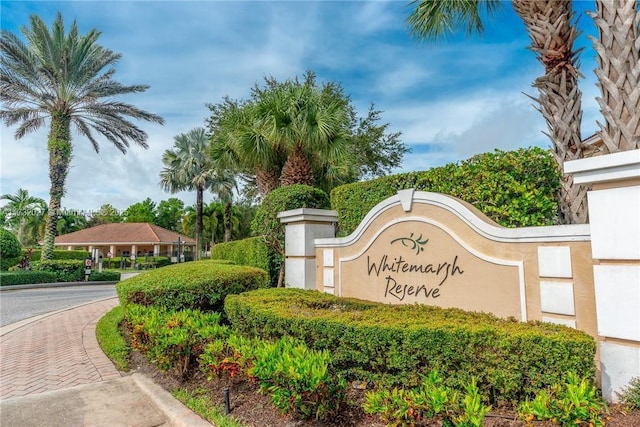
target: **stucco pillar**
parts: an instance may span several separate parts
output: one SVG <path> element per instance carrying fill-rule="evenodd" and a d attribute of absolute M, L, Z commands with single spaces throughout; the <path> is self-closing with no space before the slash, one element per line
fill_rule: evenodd
<path fill-rule="evenodd" d="M 338 219 L 336 211 L 305 208 L 301 208 L 278 213 L 278 217 L 285 226 L 285 287 L 308 289 L 316 289 L 316 260 L 314 239 L 319 238 L 330 238 L 335 237 L 335 225 Z"/>
<path fill-rule="evenodd" d="M 588 194 L 588 202 L 598 329 L 603 398 L 611 402 L 616 402 L 619 393 L 632 378 L 640 376 L 640 149 L 578 160 L 565 163 L 565 172 L 574 174 L 574 183 L 592 185 L 592 190 Z"/>
<path fill-rule="evenodd" d="M 160 244 L 155 244 L 154 243 L 153 248 L 154 257 L 158 257 L 160 253 Z"/>
<path fill-rule="evenodd" d="M 137 259 L 137 245 L 132 245 L 131 248 L 130 256 L 134 258 L 131 259 Z"/>
<path fill-rule="evenodd" d="M 73 250 L 73 246 L 67 246 L 67 250 L 69 251 Z"/>

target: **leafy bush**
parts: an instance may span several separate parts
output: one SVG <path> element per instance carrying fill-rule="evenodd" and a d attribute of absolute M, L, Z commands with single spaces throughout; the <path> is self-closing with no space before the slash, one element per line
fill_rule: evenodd
<path fill-rule="evenodd" d="M 0 273 L 0 285 L 3 286 L 45 283 L 53 283 L 58 281 L 56 273 L 45 271 L 17 271 L 13 272 L 4 272 Z"/>
<path fill-rule="evenodd" d="M 584 424 L 597 427 L 604 425 L 603 418 L 604 403 L 597 393 L 597 389 L 591 381 L 580 377 L 572 372 L 568 372 L 566 382 L 553 384 L 549 393 L 546 389 L 538 392 L 533 400 L 527 400 L 521 404 L 518 411 L 521 418 L 530 421 L 534 419 L 539 420 L 551 420 L 555 423 L 565 427 Z"/>
<path fill-rule="evenodd" d="M 272 339 L 287 335 L 303 340 L 312 349 L 329 351 L 333 358 L 333 365 L 350 379 L 374 381 L 389 385 L 417 386 L 422 375 L 434 369 L 447 373 L 446 386 L 459 389 L 476 377 L 480 389 L 492 402 L 505 401 L 517 402 L 558 381 L 567 371 L 574 371 L 585 377 L 594 377 L 595 341 L 586 333 L 559 325 L 537 322 L 526 323 L 498 318 L 487 313 L 473 313 L 423 305 L 388 305 L 338 297 L 313 291 L 293 289 L 265 289 L 227 297 L 224 310 L 238 333 Z"/>
<path fill-rule="evenodd" d="M 213 373 L 219 376 L 225 371 L 232 377 L 241 372 L 259 384 L 261 392 L 269 394 L 277 409 L 284 414 L 291 414 L 295 417 L 305 419 L 314 418 L 318 420 L 325 419 L 332 414 L 344 403 L 346 393 L 346 381 L 333 373 L 330 367 L 331 356 L 326 350 L 320 351 L 311 350 L 302 342 L 285 336 L 274 342 L 270 342 L 259 339 L 248 339 L 235 335 L 230 335 L 226 342 L 215 342 L 208 344 L 201 357 L 201 369 L 211 377 Z"/>
<path fill-rule="evenodd" d="M 620 402 L 626 406 L 631 410 L 640 409 L 640 377 L 634 377 L 630 382 L 627 387 L 625 387 L 619 395 Z"/>
<path fill-rule="evenodd" d="M 392 425 L 414 425 L 430 420 L 441 425 L 480 427 L 484 418 L 490 407 L 483 404 L 474 377 L 465 388 L 466 393 L 462 394 L 443 385 L 443 381 L 436 369 L 428 375 L 424 375 L 421 386 L 413 389 L 384 389 L 366 393 L 366 400 L 363 406 L 366 413 L 373 414 L 378 414 L 387 422 Z"/>
<path fill-rule="evenodd" d="M 89 281 L 120 281 L 121 273 L 116 271 L 104 271 L 100 272 L 95 270 L 93 270 L 89 277 Z"/>
<path fill-rule="evenodd" d="M 21 252 L 21 245 L 16 236 L 12 233 L 4 228 L 0 228 L 0 257 L 16 257 L 20 256 Z"/>
<path fill-rule="evenodd" d="M 0 271 L 7 271 L 19 264 L 23 257 L 22 256 L 18 256 L 16 257 L 0 257 Z"/>
<path fill-rule="evenodd" d="M 330 206 L 329 196 L 322 190 L 309 186 L 296 184 L 278 188 L 270 193 L 266 196 L 257 210 L 251 225 L 252 234 L 255 236 L 262 236 L 266 239 L 267 244 L 279 253 L 284 255 L 284 226 L 277 217 L 278 212 L 301 208 L 307 208 L 328 209 Z"/>
<path fill-rule="evenodd" d="M 211 250 L 211 259 L 232 261 L 235 264 L 260 268 L 268 272 L 272 286 L 277 285 L 278 274 L 282 257 L 269 248 L 261 237 L 254 237 L 241 240 L 216 244 Z"/>
<path fill-rule="evenodd" d="M 329 197 L 323 190 L 309 186 L 296 184 L 280 187 L 270 193 L 266 196 L 257 210 L 251 225 L 251 231 L 254 236 L 261 236 L 272 251 L 279 255 L 278 279 L 275 283 L 278 288 L 284 284 L 284 240 L 285 227 L 277 217 L 279 212 L 301 208 L 329 209 L 330 205 Z M 271 277 L 275 277 L 275 273 Z"/>
<path fill-rule="evenodd" d="M 331 206 L 338 212 L 340 229 L 340 235 L 347 235 L 354 231 L 367 213 L 376 205 L 387 198 L 396 194 L 398 190 L 413 188 L 417 190 L 441 193 L 453 196 L 470 203 L 500 225 L 511 227 L 549 225 L 553 224 L 559 214 L 556 198 L 560 183 L 560 172 L 550 151 L 534 147 L 507 152 L 497 150 L 492 153 L 480 154 L 458 164 L 450 164 L 421 172 L 413 172 L 383 177 L 371 181 L 354 183 L 337 187 L 331 191 Z"/>
<path fill-rule="evenodd" d="M 166 371 L 172 369 L 181 375 L 185 375 L 201 354 L 208 340 L 226 337 L 228 333 L 228 328 L 219 324 L 220 318 L 220 313 L 205 313 L 198 310 L 172 310 L 156 307 L 147 307 L 135 304 L 129 304 L 125 310 L 125 317 L 131 329 L 132 337 L 132 348 L 143 353 L 162 370 Z"/>
<path fill-rule="evenodd" d="M 125 307 L 129 304 L 155 305 L 177 310 L 184 309 L 197 309 L 205 311 L 223 311 L 223 301 L 227 295 L 239 293 L 250 290 L 269 286 L 267 274 L 264 270 L 251 267 L 222 264 L 209 260 L 176 264 L 144 273 L 120 282 L 116 286 L 117 293 L 121 304 Z"/>
<path fill-rule="evenodd" d="M 32 269 L 35 271 L 46 271 L 55 273 L 59 282 L 71 282 L 84 280 L 84 274 L 85 266 L 84 261 L 78 260 L 41 260 L 43 261 L 36 262 L 32 264 Z"/>

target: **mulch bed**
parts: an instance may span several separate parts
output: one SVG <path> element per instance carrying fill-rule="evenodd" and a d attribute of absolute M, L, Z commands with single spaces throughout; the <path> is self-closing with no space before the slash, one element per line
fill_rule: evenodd
<path fill-rule="evenodd" d="M 198 371 L 193 376 L 184 379 L 177 375 L 159 370 L 138 352 L 133 351 L 131 364 L 132 371 L 144 374 L 169 391 L 182 388 L 188 391 L 207 389 L 212 399 L 223 406 L 223 391 L 227 386 L 230 391 L 230 415 L 246 426 L 266 427 L 382 427 L 386 424 L 378 417 L 366 415 L 359 405 L 352 405 L 331 420 L 322 422 L 296 420 L 281 415 L 274 407 L 269 396 L 261 395 L 256 385 L 241 378 L 224 377 L 208 381 L 203 374 Z M 640 411 L 625 412 L 619 405 L 612 405 L 609 409 L 610 414 L 605 426 L 616 427 L 640 427 Z M 483 425 L 489 427 L 527 427 L 527 422 L 516 420 L 515 412 L 507 410 L 497 410 L 488 414 Z M 350 388 L 348 392 L 348 400 L 356 404 L 363 402 L 365 390 Z M 554 423 L 534 421 L 528 426 L 539 427 L 554 427 Z M 430 423 L 423 426 L 439 426 L 439 423 Z"/>

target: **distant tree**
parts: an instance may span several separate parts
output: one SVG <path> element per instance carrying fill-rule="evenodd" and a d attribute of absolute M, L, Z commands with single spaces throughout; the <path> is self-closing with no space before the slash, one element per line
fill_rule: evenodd
<path fill-rule="evenodd" d="M 173 193 L 185 190 L 196 191 L 196 222 L 195 226 L 196 252 L 196 259 L 200 258 L 202 251 L 202 232 L 203 224 L 202 215 L 204 190 L 226 179 L 227 175 L 209 154 L 209 139 L 204 128 L 195 128 L 185 134 L 181 134 L 174 137 L 174 144 L 173 148 L 165 151 L 162 158 L 164 167 L 160 173 L 160 184 L 164 190 Z"/>
<path fill-rule="evenodd" d="M 20 188 L 15 194 L 5 194 L 0 196 L 0 200 L 8 200 L 8 203 L 1 208 L 5 217 L 5 221 L 16 231 L 16 236 L 22 245 L 25 245 L 24 233 L 25 227 L 30 217 L 37 216 L 46 204 L 43 199 L 29 195 L 28 190 Z"/>
<path fill-rule="evenodd" d="M 57 234 L 60 235 L 66 234 L 77 231 L 87 228 L 88 224 L 87 219 L 83 213 L 71 210 L 66 209 L 62 209 L 58 216 L 58 220 L 56 226 Z"/>
<path fill-rule="evenodd" d="M 50 30 L 39 16 L 30 16 L 30 27 L 21 27 L 26 43 L 9 31 L 2 30 L 0 41 L 0 99 L 3 103 L 0 118 L 7 126 L 19 124 L 15 134 L 16 140 L 44 126 L 46 118 L 50 120 L 48 142 L 49 160 L 50 198 L 44 240 L 42 259 L 52 259 L 57 220 L 72 155 L 71 125 L 73 124 L 78 134 L 88 138 L 97 153 L 99 146 L 93 135 L 92 129 L 115 145 L 124 154 L 132 141 L 142 147 L 147 148 L 147 134 L 128 119 L 131 118 L 164 124 L 162 117 L 147 112 L 127 103 L 115 100 L 116 96 L 143 92 L 149 87 L 144 85 L 124 85 L 113 80 L 114 66 L 122 56 L 97 44 L 100 33 L 93 29 L 82 37 L 75 22 L 66 34 L 62 15 L 58 13 Z"/>
<path fill-rule="evenodd" d="M 185 212 L 184 202 L 182 200 L 175 198 L 170 198 L 167 200 L 163 200 L 158 204 L 155 224 L 168 230 L 179 231 L 181 227 L 181 222 Z"/>
<path fill-rule="evenodd" d="M 103 204 L 97 212 L 93 212 L 90 219 L 89 218 L 88 226 L 95 226 L 103 224 L 116 223 L 122 222 L 122 216 L 118 210 L 110 204 Z"/>
<path fill-rule="evenodd" d="M 157 213 L 156 208 L 156 204 L 149 197 L 143 201 L 136 203 L 128 207 L 123 214 L 124 222 L 133 223 L 133 222 L 148 223 L 155 223 Z"/>

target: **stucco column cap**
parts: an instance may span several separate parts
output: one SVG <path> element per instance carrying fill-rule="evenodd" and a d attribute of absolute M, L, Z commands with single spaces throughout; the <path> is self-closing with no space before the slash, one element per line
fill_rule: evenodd
<path fill-rule="evenodd" d="M 565 173 L 574 175 L 574 182 L 578 184 L 585 184 L 616 181 L 638 178 L 640 177 L 640 149 L 632 150 L 570 161 L 564 163 L 564 171 Z"/>
<path fill-rule="evenodd" d="M 318 222 L 333 223 L 338 221 L 338 211 L 321 209 L 305 208 L 296 209 L 280 212 L 276 215 L 283 224 L 306 221 L 313 222 Z"/>

